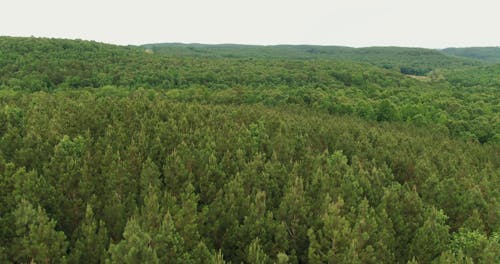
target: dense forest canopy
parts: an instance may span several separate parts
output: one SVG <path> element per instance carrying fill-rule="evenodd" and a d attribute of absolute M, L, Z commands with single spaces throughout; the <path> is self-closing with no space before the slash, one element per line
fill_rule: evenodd
<path fill-rule="evenodd" d="M 500 47 L 470 47 L 468 48 L 447 48 L 442 50 L 444 53 L 455 56 L 460 57 L 474 59 L 483 61 L 487 63 L 500 63 Z"/>
<path fill-rule="evenodd" d="M 0 38 L 2 54 L 0 73 L 0 85 L 10 89 L 26 91 L 53 91 L 59 89 L 76 89 L 86 87 L 99 88 L 111 85 L 129 89 L 146 88 L 156 88 L 166 92 L 169 97 L 183 101 L 204 101 L 212 103 L 262 103 L 269 106 L 295 104 L 322 110 L 334 114 L 353 114 L 368 120 L 387 121 L 402 121 L 424 126 L 430 124 L 440 126 L 454 136 L 483 142 L 498 141 L 500 136 L 500 124 L 498 118 L 498 78 L 494 71 L 485 71 L 481 68 L 437 69 L 427 77 L 416 79 L 397 72 L 366 64 L 328 59 L 305 60 L 280 58 L 238 58 L 175 56 L 149 54 L 138 47 L 122 47 L 82 41 L 18 38 Z M 475 114 L 480 107 L 481 115 Z"/>
<path fill-rule="evenodd" d="M 311 46 L 221 46 L 187 45 L 117 46 L 94 42 L 56 39 L 0 37 L 0 263 L 500 263 L 500 95 L 499 66 L 445 55 L 436 51 L 390 47 L 359 49 Z M 401 64 L 430 70 L 424 73 L 402 72 Z"/>
<path fill-rule="evenodd" d="M 455 68 L 481 65 L 481 62 L 472 58 L 460 58 L 456 56 L 449 56 L 437 50 L 418 48 L 383 47 L 356 48 L 337 46 L 295 45 L 260 46 L 242 45 L 233 45 L 229 44 L 221 45 L 187 44 L 169 43 L 143 45 L 142 47 L 153 52 L 173 56 L 190 56 L 213 57 L 246 58 L 250 57 L 257 58 L 276 58 L 299 59 L 331 59 L 372 64 L 383 68 L 396 70 L 402 73 L 422 76 L 426 75 L 435 69 L 446 68 Z"/>

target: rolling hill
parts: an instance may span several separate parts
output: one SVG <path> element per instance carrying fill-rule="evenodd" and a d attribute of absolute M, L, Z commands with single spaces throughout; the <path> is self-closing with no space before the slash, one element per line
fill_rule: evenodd
<path fill-rule="evenodd" d="M 388 69 L 400 71 L 401 73 L 415 75 L 425 75 L 435 69 L 444 68 L 453 68 L 482 65 L 479 61 L 473 59 L 450 56 L 437 50 L 418 48 L 384 47 L 355 48 L 335 46 L 293 45 L 260 46 L 224 44 L 220 45 L 187 44 L 170 43 L 152 44 L 143 45 L 144 48 L 154 52 L 171 56 L 199 56 L 251 58 L 277 58 L 300 59 L 331 59 L 367 63 Z"/>
<path fill-rule="evenodd" d="M 442 52 L 451 55 L 464 58 L 468 58 L 482 61 L 488 63 L 500 63 L 500 47 L 470 47 L 468 48 L 447 48 L 442 50 Z"/>

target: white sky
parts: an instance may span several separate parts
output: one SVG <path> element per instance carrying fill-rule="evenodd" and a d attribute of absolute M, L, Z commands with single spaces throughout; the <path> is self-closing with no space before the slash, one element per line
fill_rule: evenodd
<path fill-rule="evenodd" d="M 0 0 L 0 35 L 50 37 L 93 40 L 117 44 L 139 44 L 163 42 L 206 43 L 275 44 L 309 44 L 359 46 L 408 46 L 438 48 L 454 46 L 500 46 L 500 0 L 315 0 L 296 1 L 292 0 L 162 0 L 142 0 L 138 1 L 118 0 Z"/>

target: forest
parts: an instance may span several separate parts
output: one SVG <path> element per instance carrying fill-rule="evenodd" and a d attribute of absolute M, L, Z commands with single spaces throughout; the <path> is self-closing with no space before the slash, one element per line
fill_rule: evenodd
<path fill-rule="evenodd" d="M 355 48 L 326 46 L 261 46 L 182 44 L 150 44 L 142 46 L 119 46 L 90 41 L 40 38 L 0 37 L 0 263 L 404 263 L 500 263 L 500 65 L 484 59 L 438 50 L 390 47 Z"/>
<path fill-rule="evenodd" d="M 488 63 L 500 63 L 500 47 L 470 47 L 466 48 L 447 48 L 442 50 L 444 53 L 455 56 L 460 57 L 478 60 Z"/>

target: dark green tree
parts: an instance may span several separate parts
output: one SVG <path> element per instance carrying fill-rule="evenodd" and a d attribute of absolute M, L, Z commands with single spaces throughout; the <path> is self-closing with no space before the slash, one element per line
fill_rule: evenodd
<path fill-rule="evenodd" d="M 101 221 L 96 220 L 91 206 L 87 204 L 85 216 L 75 234 L 76 241 L 67 260 L 72 263 L 105 263 L 106 255 L 109 241 L 107 230 L 105 224 Z"/>
<path fill-rule="evenodd" d="M 447 216 L 441 211 L 432 208 L 427 214 L 424 224 L 417 230 L 409 248 L 410 256 L 415 257 L 419 262 L 428 263 L 438 257 L 441 252 L 445 251 L 447 245 L 449 241 L 449 228 L 446 224 Z"/>

